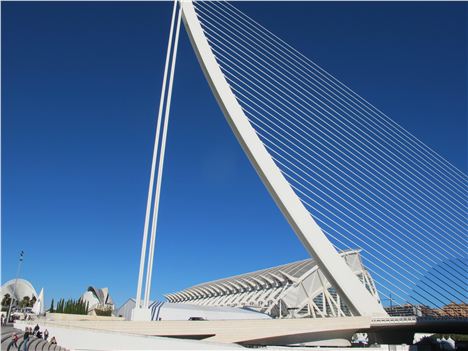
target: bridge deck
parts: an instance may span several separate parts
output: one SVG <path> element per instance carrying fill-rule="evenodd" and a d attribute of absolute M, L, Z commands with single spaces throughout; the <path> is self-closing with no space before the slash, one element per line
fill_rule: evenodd
<path fill-rule="evenodd" d="M 383 343 L 411 343 L 415 332 L 448 332 L 459 333 L 468 330 L 468 319 L 397 317 L 378 318 L 362 317 L 343 317 L 339 318 L 328 318 L 314 319 L 310 318 L 298 319 L 250 320 L 194 321 L 124 321 L 120 320 L 102 321 L 58 321 L 44 320 L 39 323 L 42 328 L 56 326 L 116 332 L 120 333 L 151 336 L 159 336 L 201 340 L 219 343 L 233 343 L 281 345 L 335 339 L 350 339 L 355 332 L 364 332 L 373 333 L 381 336 L 378 340 Z"/>
<path fill-rule="evenodd" d="M 140 335 L 163 336 L 186 338 L 202 339 L 209 341 L 225 343 L 280 344 L 298 343 L 313 340 L 317 340 L 341 338 L 349 338 L 358 330 L 370 328 L 371 319 L 367 317 L 346 317 L 342 318 L 306 319 L 247 320 L 199 321 L 153 321 L 149 322 L 139 321 L 45 321 L 40 323 L 41 327 L 60 326 L 108 331 Z"/>

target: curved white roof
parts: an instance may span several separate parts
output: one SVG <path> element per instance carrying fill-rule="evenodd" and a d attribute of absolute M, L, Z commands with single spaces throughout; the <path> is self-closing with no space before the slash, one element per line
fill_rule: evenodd
<path fill-rule="evenodd" d="M 37 292 L 29 281 L 22 279 L 12 279 L 1 286 L 1 291 L 2 299 L 7 294 L 14 297 L 17 300 L 22 300 L 26 296 L 33 297 L 33 296 L 37 298 Z M 16 291 L 15 288 L 15 281 L 16 283 Z M 15 294 L 13 295 L 14 290 Z"/>
<path fill-rule="evenodd" d="M 241 288 L 246 285 L 258 285 L 263 286 L 268 285 L 291 283 L 293 280 L 300 279 L 306 274 L 313 270 L 318 268 L 316 261 L 312 258 L 308 258 L 303 260 L 252 272 L 229 277 L 216 280 L 199 284 L 187 289 L 183 290 L 183 292 L 188 292 L 199 291 L 204 288 L 208 289 L 213 286 L 218 286 L 222 289 L 223 287 L 229 290 L 233 285 Z M 346 250 L 341 252 L 340 255 L 345 258 L 357 254 L 361 251 L 359 248 L 355 250 Z"/>
<path fill-rule="evenodd" d="M 102 288 L 100 289 L 90 285 L 85 293 L 80 297 L 84 302 L 88 302 L 90 311 L 98 306 L 112 306 L 113 309 L 114 304 L 112 299 L 109 293 L 109 288 Z"/>
<path fill-rule="evenodd" d="M 88 303 L 88 308 L 91 310 L 95 308 L 95 307 L 99 305 L 99 300 L 91 291 L 87 291 L 81 296 L 81 300 L 86 303 Z"/>
<path fill-rule="evenodd" d="M 181 304 L 190 304 L 202 307 L 222 307 L 249 308 L 269 315 L 276 318 L 280 316 L 290 318 L 302 317 L 347 316 L 351 315 L 350 309 L 338 292 L 326 278 L 313 258 L 307 259 L 283 265 L 225 278 L 199 284 L 175 293 L 165 295 L 169 302 Z M 363 265 L 359 255 L 360 249 L 342 251 L 340 255 L 354 274 L 377 301 L 380 301 L 372 278 Z"/>

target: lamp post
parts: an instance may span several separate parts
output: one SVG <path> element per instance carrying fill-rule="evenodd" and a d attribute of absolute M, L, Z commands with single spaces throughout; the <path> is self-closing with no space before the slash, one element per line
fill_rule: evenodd
<path fill-rule="evenodd" d="M 18 268 L 17 271 L 15 283 L 13 291 L 13 295 L 11 298 L 8 312 L 7 317 L 7 321 L 11 320 L 10 319 L 11 310 L 13 302 L 15 298 L 17 283 L 19 276 L 22 264 L 24 257 L 24 252 L 25 251 L 21 250 L 19 258 Z"/>

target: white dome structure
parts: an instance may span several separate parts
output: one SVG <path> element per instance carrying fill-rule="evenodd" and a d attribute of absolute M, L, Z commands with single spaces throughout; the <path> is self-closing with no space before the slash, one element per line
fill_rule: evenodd
<path fill-rule="evenodd" d="M 4 296 L 8 293 L 10 297 L 12 297 L 17 301 L 21 301 L 26 295 L 30 298 L 38 296 L 36 291 L 30 282 L 26 280 L 22 279 L 12 279 L 1 286 L 1 299 L 3 300 Z M 15 282 L 16 284 L 16 290 L 15 287 Z"/>

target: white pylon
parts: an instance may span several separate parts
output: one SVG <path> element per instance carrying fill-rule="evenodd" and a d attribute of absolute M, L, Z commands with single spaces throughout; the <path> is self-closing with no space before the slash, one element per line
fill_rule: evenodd
<path fill-rule="evenodd" d="M 138 281 L 137 288 L 135 309 L 132 314 L 132 320 L 149 320 L 151 316 L 148 308 L 151 283 L 153 261 L 159 203 L 162 180 L 162 175 L 164 163 L 164 157 L 172 91 L 173 81 L 177 52 L 181 16 L 180 9 L 178 16 L 175 40 L 173 38 L 177 5 L 177 0 L 174 1 L 171 24 L 163 79 L 161 91 L 156 131 L 152 160 L 151 170 L 143 235 Z M 148 237 L 148 232 L 152 208 L 153 207 L 151 234 L 146 272 L 145 293 L 144 299 L 142 304 L 141 298 Z M 154 179 L 157 159 L 159 151 L 159 159 L 156 190 L 154 190 Z M 161 148 L 159 149 L 159 140 L 161 132 L 161 127 L 164 105 L 165 107 L 164 121 L 162 135 Z M 170 75 L 169 84 L 167 84 L 167 76 L 170 68 Z M 153 202 L 153 192 L 155 192 L 154 203 Z M 166 88 L 167 90 L 167 100 L 166 97 Z"/>
<path fill-rule="evenodd" d="M 148 307 L 151 286 L 154 252 L 159 206 L 160 195 L 161 189 L 164 164 L 164 159 L 170 110 L 174 75 L 177 53 L 179 33 L 180 33 L 181 15 L 181 10 L 179 10 L 172 59 L 167 99 L 165 109 L 165 114 L 160 153 L 159 160 L 154 204 L 153 211 L 151 236 L 148 261 L 146 281 L 145 292 L 145 299 L 144 303 L 145 307 Z"/>

